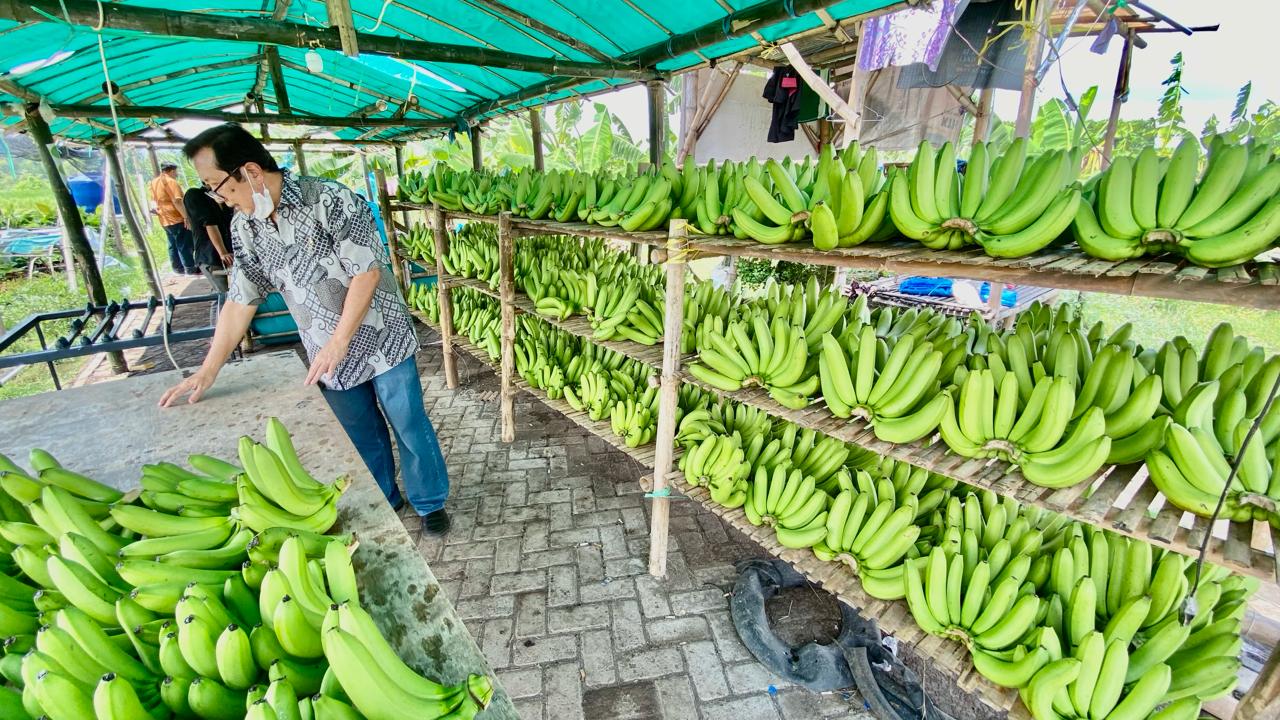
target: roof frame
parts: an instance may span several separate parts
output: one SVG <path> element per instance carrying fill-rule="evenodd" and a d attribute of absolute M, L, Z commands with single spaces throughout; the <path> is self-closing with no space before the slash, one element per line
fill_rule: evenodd
<path fill-rule="evenodd" d="M 50 18 L 67 18 L 72 24 L 104 29 L 153 33 L 167 36 L 280 45 L 293 47 L 343 50 L 343 33 L 337 28 L 322 28 L 293 22 L 206 14 L 84 0 L 0 0 L 0 18 L 20 22 L 48 22 Z M 583 78 L 653 79 L 659 75 L 656 71 L 643 69 L 642 64 L 633 60 L 604 63 L 542 57 L 501 51 L 496 49 L 409 39 L 394 36 L 352 32 L 361 52 L 421 61 L 453 63 Z"/>

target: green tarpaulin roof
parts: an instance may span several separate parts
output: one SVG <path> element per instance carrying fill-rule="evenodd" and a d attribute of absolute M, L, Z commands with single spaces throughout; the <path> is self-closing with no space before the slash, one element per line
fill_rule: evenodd
<path fill-rule="evenodd" d="M 817 12 L 796 12 L 796 0 L 763 3 L 723 0 L 350 0 L 354 26 L 358 33 L 481 48 L 542 58 L 590 63 L 613 60 L 670 73 L 750 49 L 760 43 L 752 34 L 740 34 L 744 17 L 782 10 L 781 22 L 749 28 L 768 42 L 822 26 Z M 393 118 L 409 96 L 418 102 L 399 115 L 407 119 L 446 121 L 460 126 L 510 110 L 626 84 L 632 79 L 570 78 L 535 72 L 444 62 L 408 61 L 382 55 L 362 54 L 355 59 L 322 47 L 323 71 L 309 72 L 304 48 L 279 46 L 283 79 L 292 112 L 299 115 Z M 245 97 L 259 82 L 267 112 L 277 112 L 275 87 L 261 61 L 263 48 L 258 42 L 170 37 L 118 29 L 109 22 L 101 34 L 108 73 L 130 105 L 212 110 L 243 107 Z M 97 32 L 90 25 L 67 23 L 57 3 L 9 0 L 10 7 L 33 7 L 39 22 L 0 20 L 0 78 L 9 84 L 0 101 L 12 103 L 38 95 L 54 106 L 100 106 L 103 114 L 95 119 L 56 118 L 50 125 L 56 134 L 87 141 L 108 134 L 111 122 Z M 323 0 L 226 0 L 176 3 L 162 0 L 116 0 L 109 7 L 173 10 L 232 18 L 270 20 L 277 2 L 288 6 L 283 21 L 317 28 L 330 25 Z M 825 8 L 832 19 L 841 20 L 899 4 L 898 0 L 844 0 Z M 336 132 L 343 138 L 388 139 L 424 130 L 385 126 L 380 129 L 345 128 Z M 120 118 L 120 128 L 126 135 L 147 129 L 150 119 Z M 671 53 L 673 38 L 696 45 L 697 50 Z M 681 35 L 702 28 L 694 43 Z"/>

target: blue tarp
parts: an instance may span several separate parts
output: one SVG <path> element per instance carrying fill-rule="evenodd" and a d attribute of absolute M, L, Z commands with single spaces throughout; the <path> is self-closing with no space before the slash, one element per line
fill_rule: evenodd
<path fill-rule="evenodd" d="M 953 283 L 952 279 L 913 276 L 904 278 L 899 282 L 898 291 L 906 294 L 929 297 L 951 297 Z M 1001 304 L 1005 307 L 1013 307 L 1016 303 L 1017 295 L 1015 290 L 1004 288 L 1001 294 Z M 979 289 L 979 295 L 984 302 L 988 299 L 990 291 L 990 282 L 983 282 Z"/>

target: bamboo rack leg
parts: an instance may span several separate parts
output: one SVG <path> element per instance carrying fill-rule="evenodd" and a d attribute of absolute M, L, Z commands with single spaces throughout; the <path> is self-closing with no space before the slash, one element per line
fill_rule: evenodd
<path fill-rule="evenodd" d="M 389 256 L 396 280 L 402 291 L 407 291 L 410 284 L 408 274 L 404 272 L 398 249 L 399 240 L 392 211 L 386 176 L 382 168 L 377 168 L 376 177 L 378 200 L 387 236 Z"/>
<path fill-rule="evenodd" d="M 515 310 L 514 306 L 513 249 L 514 242 L 510 212 L 503 212 L 498 216 L 499 281 L 501 320 L 501 442 L 512 442 L 515 438 L 514 413 L 514 402 L 515 388 L 513 384 L 514 364 Z"/>
<path fill-rule="evenodd" d="M 1273 651 L 1251 688 L 1241 699 L 1234 716 L 1235 720 L 1275 720 L 1280 717 L 1280 652 Z"/>
<path fill-rule="evenodd" d="M 456 389 L 458 382 L 456 360 L 453 351 L 453 328 L 451 299 L 445 279 L 445 273 L 442 259 L 447 251 L 446 228 L 444 214 L 437 206 L 430 214 L 436 257 L 437 285 L 440 315 L 440 329 L 442 340 L 442 352 L 447 388 Z"/>
<path fill-rule="evenodd" d="M 679 386 L 680 354 L 686 272 L 685 254 L 687 231 L 686 221 L 682 219 L 671 220 L 667 244 L 663 355 L 655 452 L 651 522 L 649 573 L 657 577 L 664 577 L 666 573 L 669 513 L 669 499 L 662 493 L 667 487 L 667 476 L 672 468 L 676 426 L 676 414 Z"/>

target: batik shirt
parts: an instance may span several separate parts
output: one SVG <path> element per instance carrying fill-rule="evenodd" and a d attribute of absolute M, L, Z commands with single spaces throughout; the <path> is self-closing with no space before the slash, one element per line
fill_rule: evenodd
<path fill-rule="evenodd" d="M 363 198 L 339 183 L 311 177 L 294 177 L 284 170 L 281 192 L 274 219 L 260 220 L 237 212 L 232 225 L 233 264 L 228 299 L 242 304 L 257 305 L 272 291 L 281 292 L 296 323 L 303 344 L 311 360 L 336 332 L 351 279 L 374 268 L 382 270 L 370 308 L 351 341 L 346 356 L 322 382 L 327 389 L 348 390 L 394 367 L 414 354 L 418 343 L 409 313 L 390 270 L 388 257 L 371 212 Z"/>

